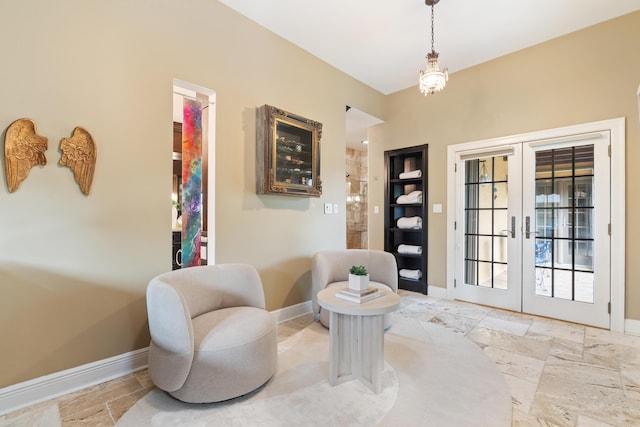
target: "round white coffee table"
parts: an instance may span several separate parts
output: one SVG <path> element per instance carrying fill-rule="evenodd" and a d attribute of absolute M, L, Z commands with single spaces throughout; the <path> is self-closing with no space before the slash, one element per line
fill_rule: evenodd
<path fill-rule="evenodd" d="M 381 392 L 381 376 L 384 366 L 384 315 L 397 309 L 400 303 L 400 296 L 385 289 L 385 295 L 369 301 L 361 303 L 352 302 L 341 299 L 335 295 L 345 286 L 331 286 L 320 291 L 317 295 L 319 305 L 330 312 L 330 370 L 329 381 L 332 386 L 354 379 L 358 379 L 376 393 Z"/>

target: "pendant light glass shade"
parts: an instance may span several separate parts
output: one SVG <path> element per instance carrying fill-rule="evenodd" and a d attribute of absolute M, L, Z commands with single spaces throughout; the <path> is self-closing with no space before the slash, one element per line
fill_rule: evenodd
<path fill-rule="evenodd" d="M 427 66 L 426 70 L 420 70 L 419 85 L 420 90 L 424 95 L 433 94 L 444 89 L 448 80 L 448 72 L 447 67 L 440 72 L 438 61 L 438 53 L 434 51 L 427 54 Z"/>

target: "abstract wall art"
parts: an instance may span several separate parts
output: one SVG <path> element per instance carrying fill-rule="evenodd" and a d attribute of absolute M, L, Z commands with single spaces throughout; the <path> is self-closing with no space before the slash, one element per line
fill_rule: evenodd
<path fill-rule="evenodd" d="M 202 194 L 202 107 L 200 102 L 196 100 L 185 99 L 183 106 L 182 153 L 182 267 L 201 265 Z"/>

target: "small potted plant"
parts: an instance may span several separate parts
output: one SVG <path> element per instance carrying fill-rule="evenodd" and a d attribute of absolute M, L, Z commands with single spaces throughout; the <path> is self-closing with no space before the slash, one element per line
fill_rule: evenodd
<path fill-rule="evenodd" d="M 366 290 L 369 286 L 369 276 L 367 271 L 364 265 L 353 265 L 349 271 L 349 288 L 353 290 L 360 291 Z"/>

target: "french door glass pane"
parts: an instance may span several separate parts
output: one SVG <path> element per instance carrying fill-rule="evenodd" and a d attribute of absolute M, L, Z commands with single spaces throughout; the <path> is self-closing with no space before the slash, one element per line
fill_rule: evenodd
<path fill-rule="evenodd" d="M 594 294 L 593 290 L 594 284 L 594 276 L 593 272 L 587 272 L 575 271 L 575 277 L 576 285 L 575 300 L 580 302 L 593 303 L 594 301 Z"/>
<path fill-rule="evenodd" d="M 477 285 L 477 261 L 468 260 L 466 261 L 465 262 L 465 284 L 473 285 Z"/>
<path fill-rule="evenodd" d="M 478 208 L 483 209 L 492 209 L 494 201 L 492 197 L 493 191 L 493 186 L 490 182 L 485 184 L 480 184 L 479 189 Z"/>
<path fill-rule="evenodd" d="M 552 271 L 552 280 L 553 286 L 552 293 L 553 291 L 552 297 L 569 300 L 573 300 L 572 295 L 573 294 L 572 285 L 573 276 L 572 271 L 568 270 L 562 270 L 555 267 Z"/>
<path fill-rule="evenodd" d="M 594 148 L 592 144 L 583 146 L 546 150 L 536 152 L 535 238 L 536 294 L 556 298 L 593 303 L 593 253 L 594 237 L 593 228 Z"/>
<path fill-rule="evenodd" d="M 493 258 L 495 262 L 507 264 L 507 236 L 503 236 L 493 237 L 493 247 L 494 253 Z"/>
<path fill-rule="evenodd" d="M 493 286 L 492 279 L 492 274 L 491 263 L 487 262 L 478 262 L 478 273 L 479 279 L 478 286 L 491 288 Z"/>
<path fill-rule="evenodd" d="M 485 210 L 481 210 L 477 211 L 478 219 L 479 230 L 479 234 L 484 235 L 491 235 L 493 228 L 493 212 L 490 208 Z"/>
<path fill-rule="evenodd" d="M 489 262 L 490 263 L 492 259 L 492 240 L 491 236 L 479 236 L 478 240 L 479 244 L 478 247 L 477 259 L 481 261 Z"/>
<path fill-rule="evenodd" d="M 468 235 L 470 236 L 466 236 L 466 240 L 465 255 L 468 260 L 477 261 L 478 243 L 478 236 Z"/>
<path fill-rule="evenodd" d="M 478 214 L 476 210 L 467 210 L 465 213 L 465 236 L 472 236 L 477 235 L 478 231 L 478 222 L 477 220 Z"/>
<path fill-rule="evenodd" d="M 495 209 L 494 212 L 494 219 L 493 234 L 498 235 L 505 234 L 504 231 L 509 229 L 508 218 L 508 212 L 506 209 L 502 210 Z"/>
<path fill-rule="evenodd" d="M 508 156 L 493 157 L 493 177 L 496 182 L 505 182 L 506 184 L 508 173 L 508 169 L 507 171 L 508 163 Z"/>
<path fill-rule="evenodd" d="M 506 197 L 507 191 L 507 182 L 498 182 L 493 185 L 493 207 L 496 208 L 506 209 L 508 200 Z"/>

